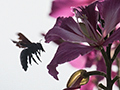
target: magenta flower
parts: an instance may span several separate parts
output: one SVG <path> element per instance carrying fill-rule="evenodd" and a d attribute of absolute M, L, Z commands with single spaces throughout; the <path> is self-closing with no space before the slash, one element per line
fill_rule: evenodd
<path fill-rule="evenodd" d="M 96 0 L 68 0 L 70 1 L 66 0 L 54 0 L 52 3 L 52 8 L 51 9 L 50 16 L 57 18 L 59 16 L 73 16 L 73 14 L 71 10 L 71 7 L 77 7 L 83 5 L 81 6 L 86 5 L 87 5 L 93 2 L 94 1 Z"/>
<path fill-rule="evenodd" d="M 85 67 L 85 65 L 87 62 L 86 56 L 81 56 L 80 54 L 80 56 L 73 60 L 69 62 L 72 67 L 79 69 L 81 69 Z M 82 63 L 81 61 L 82 59 Z"/>
<path fill-rule="evenodd" d="M 77 22 L 71 17 L 65 18 L 61 17 L 57 18 L 56 24 L 54 26 L 51 30 L 49 30 L 45 37 L 46 41 L 47 42 L 54 41 L 60 39 L 64 40 L 63 41 L 59 46 L 57 51 L 54 57 L 50 63 L 47 67 L 49 71 L 49 75 L 50 73 L 54 78 L 58 80 L 57 73 L 58 75 L 58 71 L 56 69 L 59 63 L 60 64 L 73 60 L 79 56 L 80 55 L 84 55 L 91 51 L 97 49 L 95 48 L 99 49 L 103 46 L 107 46 L 107 45 L 112 43 L 113 41 L 118 40 L 120 39 L 120 28 L 119 28 L 116 30 L 114 30 L 115 26 L 119 23 L 120 19 L 120 17 L 115 17 L 118 16 L 120 13 L 120 0 L 106 0 L 103 2 L 95 2 L 88 6 L 84 8 L 85 7 L 79 7 L 74 9 L 75 15 L 76 13 Z M 104 22 L 99 22 L 101 24 L 102 28 L 96 28 L 100 25 L 97 24 L 98 22 L 98 18 L 99 14 L 101 18 L 100 19 L 101 21 L 104 20 Z M 88 46 L 81 44 L 81 42 L 86 42 L 89 44 Z M 98 6 L 98 11 L 96 11 L 96 6 Z M 80 22 L 79 21 L 79 17 L 82 21 L 82 23 Z M 110 32 L 113 31 L 111 36 Z M 112 23 L 111 21 L 112 18 Z M 107 5 L 107 9 L 106 7 Z"/>

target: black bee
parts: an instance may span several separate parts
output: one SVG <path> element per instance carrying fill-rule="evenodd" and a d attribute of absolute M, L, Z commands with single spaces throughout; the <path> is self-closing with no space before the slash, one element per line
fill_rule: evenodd
<path fill-rule="evenodd" d="M 41 43 L 33 43 L 25 37 L 22 33 L 18 33 L 19 39 L 18 37 L 19 41 L 16 41 L 12 40 L 14 44 L 15 42 L 16 46 L 18 46 L 20 48 L 24 48 L 21 53 L 20 55 L 20 59 L 22 67 L 25 71 L 26 71 L 28 67 L 27 63 L 28 65 L 28 60 L 29 62 L 30 65 L 31 63 L 31 59 L 33 59 L 33 61 L 37 64 L 38 64 L 35 59 L 34 60 L 33 54 L 35 54 L 38 60 L 41 61 L 38 55 L 39 54 L 40 56 L 40 51 L 43 50 L 41 51 L 45 51 L 42 46 Z"/>

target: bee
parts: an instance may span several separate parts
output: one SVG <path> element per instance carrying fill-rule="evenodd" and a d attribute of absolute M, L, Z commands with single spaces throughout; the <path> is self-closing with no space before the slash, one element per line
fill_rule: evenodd
<path fill-rule="evenodd" d="M 18 46 L 20 48 L 25 48 L 21 51 L 20 56 L 20 60 L 22 67 L 26 72 L 28 67 L 28 60 L 30 65 L 31 63 L 31 59 L 37 64 L 38 64 L 34 58 L 33 55 L 34 53 L 35 55 L 39 61 L 41 61 L 39 57 L 40 55 L 40 51 L 46 52 L 45 51 L 43 48 L 41 43 L 34 43 L 32 42 L 28 39 L 21 33 L 16 34 L 20 37 L 19 38 L 18 37 L 19 41 L 15 41 L 13 40 L 11 41 L 17 45 L 15 46 Z"/>

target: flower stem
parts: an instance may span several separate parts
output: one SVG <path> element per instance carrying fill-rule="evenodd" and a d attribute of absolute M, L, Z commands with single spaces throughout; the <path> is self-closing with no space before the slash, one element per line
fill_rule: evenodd
<path fill-rule="evenodd" d="M 105 51 L 103 47 L 101 48 L 101 52 L 105 61 L 106 67 L 108 67 L 110 63 L 110 61 L 107 55 L 108 55 Z"/>
<path fill-rule="evenodd" d="M 111 63 L 108 67 L 107 65 L 107 90 L 112 90 L 112 86 L 111 73 Z"/>
<path fill-rule="evenodd" d="M 100 71 L 91 71 L 87 72 L 88 77 L 89 76 L 94 75 L 99 75 L 105 77 L 107 77 L 105 73 Z"/>
<path fill-rule="evenodd" d="M 113 56 L 111 60 L 112 60 L 112 63 L 116 58 L 117 56 L 120 51 L 120 44 L 119 44 L 115 51 Z"/>
<path fill-rule="evenodd" d="M 110 54 L 106 54 L 111 52 L 108 52 L 106 53 L 104 49 L 105 48 L 101 48 L 101 52 L 104 58 L 106 64 L 107 74 L 107 78 L 106 76 L 107 82 L 107 90 L 112 90 L 112 85 L 111 74 L 111 70 L 112 62 L 108 55 Z"/>

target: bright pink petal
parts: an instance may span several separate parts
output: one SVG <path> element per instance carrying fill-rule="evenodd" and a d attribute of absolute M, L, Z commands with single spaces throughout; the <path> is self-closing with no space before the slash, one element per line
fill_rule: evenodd
<path fill-rule="evenodd" d="M 79 57 L 69 62 L 71 66 L 73 66 L 75 68 L 80 69 L 84 68 L 87 61 L 85 56 L 81 56 L 81 54 Z M 82 63 L 81 61 L 82 59 Z"/>
<path fill-rule="evenodd" d="M 105 21 L 105 25 L 103 33 L 104 37 L 114 29 L 116 25 L 120 22 L 120 15 L 119 17 L 120 13 L 120 0 L 106 0 L 102 3 L 99 3 L 98 6 L 99 9 L 101 14 Z"/>
<path fill-rule="evenodd" d="M 64 17 L 69 16 L 73 16 L 73 14 L 71 8 L 72 7 L 76 7 L 90 4 L 91 3 L 96 0 L 68 0 L 70 1 L 66 0 L 54 0 L 52 3 L 52 8 L 51 9 L 50 16 L 57 18 L 57 17 L 62 16 L 66 16 Z"/>
<path fill-rule="evenodd" d="M 87 53 L 93 49 L 95 48 L 93 47 L 87 46 L 79 44 L 72 43 L 66 42 L 65 42 L 61 44 L 60 45 L 54 57 L 50 63 L 47 67 L 49 71 L 49 75 L 50 73 L 54 78 L 58 80 L 57 74 L 59 73 L 57 72 L 56 67 L 59 65 L 57 64 L 61 64 L 67 62 L 68 62 L 75 59 L 76 58 L 80 55 L 83 55 Z M 82 60 L 81 61 L 82 63 Z"/>
<path fill-rule="evenodd" d="M 98 51 L 94 50 L 90 52 L 91 53 L 86 54 L 86 57 L 87 61 L 85 66 L 88 67 L 90 67 L 96 62 L 97 52 Z"/>
<path fill-rule="evenodd" d="M 97 65 L 97 71 L 101 71 L 106 73 L 106 67 L 103 57 L 101 55 L 101 59 L 98 61 L 96 67 Z M 98 82 L 102 80 L 104 77 L 102 76 L 98 76 L 100 75 L 96 76 L 98 81 Z"/>

